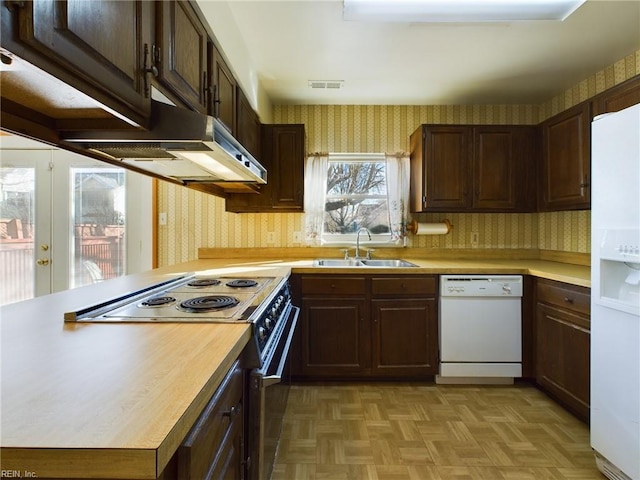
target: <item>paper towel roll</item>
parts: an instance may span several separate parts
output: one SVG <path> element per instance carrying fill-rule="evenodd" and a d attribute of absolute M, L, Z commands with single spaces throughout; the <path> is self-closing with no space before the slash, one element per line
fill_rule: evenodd
<path fill-rule="evenodd" d="M 447 234 L 451 231 L 452 226 L 449 220 L 445 219 L 440 223 L 420 223 L 414 220 L 407 226 L 407 230 L 411 231 L 416 235 L 428 235 Z"/>

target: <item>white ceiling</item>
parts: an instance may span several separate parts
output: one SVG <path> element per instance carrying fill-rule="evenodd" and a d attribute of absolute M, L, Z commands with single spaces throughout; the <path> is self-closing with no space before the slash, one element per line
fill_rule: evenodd
<path fill-rule="evenodd" d="M 342 0 L 232 1 L 226 3 L 246 48 L 251 66 L 274 104 L 462 104 L 541 103 L 630 54 L 640 49 L 640 0 L 589 0 L 563 22 L 540 21 L 505 24 L 399 24 L 361 23 L 342 20 Z M 311 90 L 308 80 L 345 80 L 341 90 Z"/>

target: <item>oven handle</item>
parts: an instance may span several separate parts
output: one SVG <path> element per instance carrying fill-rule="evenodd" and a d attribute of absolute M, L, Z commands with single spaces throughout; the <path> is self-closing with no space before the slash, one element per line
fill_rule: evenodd
<path fill-rule="evenodd" d="M 293 318 L 282 356 L 276 375 L 264 376 L 262 379 L 262 383 L 263 387 L 268 387 L 281 382 L 283 372 L 286 366 L 288 359 L 292 341 L 296 329 L 300 308 L 292 305 L 292 309 L 294 312 L 294 318 Z"/>

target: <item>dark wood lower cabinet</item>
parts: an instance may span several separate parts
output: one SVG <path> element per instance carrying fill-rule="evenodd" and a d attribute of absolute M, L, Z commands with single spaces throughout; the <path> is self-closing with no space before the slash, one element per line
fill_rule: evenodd
<path fill-rule="evenodd" d="M 297 349 L 300 364 L 293 369 L 297 377 L 312 379 L 368 377 L 401 378 L 431 376 L 437 373 L 438 346 L 436 293 L 437 289 L 437 277 L 428 275 L 385 276 L 381 275 L 343 276 L 314 274 L 301 276 L 293 281 L 299 285 L 302 306 L 301 323 Z"/>
<path fill-rule="evenodd" d="M 537 291 L 536 324 L 537 383 L 555 399 L 584 421 L 588 423 L 590 396 L 590 344 L 589 289 L 547 280 L 538 280 Z"/>
<path fill-rule="evenodd" d="M 402 299 L 372 300 L 373 339 L 373 357 L 372 374 L 384 376 L 422 375 L 428 372 L 437 373 L 437 331 L 436 310 L 436 299 Z"/>
<path fill-rule="evenodd" d="M 328 376 L 339 375 L 363 375 L 369 366 L 370 344 L 368 340 L 370 336 L 369 325 L 366 319 L 368 312 L 365 298 L 340 298 L 322 297 L 320 298 L 304 298 L 303 303 L 302 315 L 303 321 L 302 331 L 304 342 L 303 348 L 304 356 L 304 372 L 308 375 Z"/>
<path fill-rule="evenodd" d="M 176 455 L 177 469 L 177 479 L 182 480 L 222 479 L 229 480 L 240 480 L 243 476 L 243 415 L 244 372 L 236 362 L 214 395 L 178 450 Z"/>

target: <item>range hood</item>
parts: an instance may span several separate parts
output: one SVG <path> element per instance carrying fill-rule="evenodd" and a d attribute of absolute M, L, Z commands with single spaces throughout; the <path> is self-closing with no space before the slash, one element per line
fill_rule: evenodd
<path fill-rule="evenodd" d="M 63 137 L 63 141 L 78 148 L 106 156 L 111 160 L 121 162 L 123 167 L 131 165 L 160 177 L 170 178 L 186 184 L 195 182 L 219 183 L 224 187 L 224 183 L 266 184 L 267 174 L 266 170 L 230 133 L 223 124 L 213 117 L 152 100 L 150 130 L 99 130 L 67 132 Z"/>

